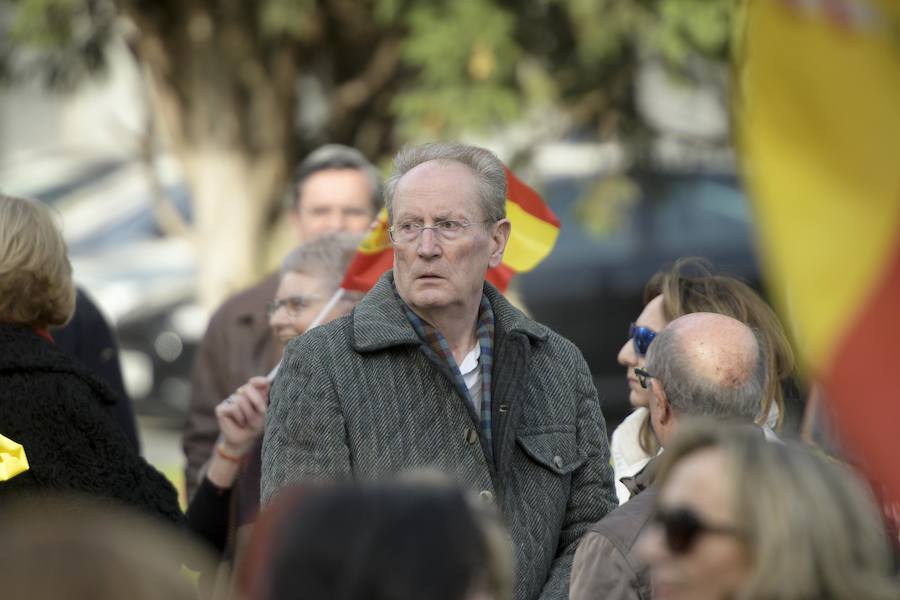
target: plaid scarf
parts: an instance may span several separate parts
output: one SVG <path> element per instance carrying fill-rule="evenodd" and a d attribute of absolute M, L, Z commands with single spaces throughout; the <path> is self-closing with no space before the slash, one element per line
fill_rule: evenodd
<path fill-rule="evenodd" d="M 494 332 L 494 317 L 490 301 L 482 294 L 476 329 L 480 352 L 479 362 L 482 374 L 482 386 L 480 420 L 481 433 L 492 458 L 491 377 L 492 367 L 492 355 Z M 418 335 L 434 353 L 438 359 L 443 361 L 452 375 L 452 381 L 462 396 L 474 407 L 474 403 L 447 341 L 439 330 L 416 315 L 401 299 L 401 303 L 410 322 Z"/>

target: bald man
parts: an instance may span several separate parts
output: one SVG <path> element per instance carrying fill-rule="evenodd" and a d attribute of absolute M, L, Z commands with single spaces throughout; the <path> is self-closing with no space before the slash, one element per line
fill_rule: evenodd
<path fill-rule="evenodd" d="M 641 385 L 652 392 L 649 407 L 652 429 L 663 449 L 686 418 L 699 417 L 725 422 L 752 425 L 761 408 L 766 379 L 766 355 L 758 337 L 748 326 L 730 317 L 711 313 L 692 313 L 674 320 L 658 334 L 649 350 L 644 369 L 635 369 Z M 657 490 L 653 484 L 658 460 L 654 459 L 637 475 L 622 481 L 632 491 L 632 498 L 591 527 L 582 539 L 575 556 L 571 573 L 570 600 L 608 599 L 650 600 L 651 592 L 646 570 L 634 551 L 634 544 L 652 516 Z"/>

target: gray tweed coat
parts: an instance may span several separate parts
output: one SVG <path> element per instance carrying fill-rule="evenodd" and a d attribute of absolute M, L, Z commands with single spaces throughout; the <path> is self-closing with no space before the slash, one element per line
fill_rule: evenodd
<path fill-rule="evenodd" d="M 386 273 L 350 316 L 315 329 L 290 342 L 271 392 L 263 445 L 261 493 L 265 504 L 279 488 L 292 483 L 324 479 L 370 481 L 415 468 L 437 468 L 499 506 L 516 548 L 515 599 L 567 599 L 571 561 L 582 534 L 616 505 L 606 432 L 597 394 L 587 365 L 578 349 L 569 341 L 523 315 L 487 282 L 484 289 L 496 315 L 492 383 L 494 465 L 487 460 L 474 411 L 453 385 L 445 367 L 433 360 L 406 317 L 393 288 L 393 275 Z"/>

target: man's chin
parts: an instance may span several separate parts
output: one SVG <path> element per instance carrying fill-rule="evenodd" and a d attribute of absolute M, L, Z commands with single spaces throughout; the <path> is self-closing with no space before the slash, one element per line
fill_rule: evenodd
<path fill-rule="evenodd" d="M 408 300 L 410 306 L 429 310 L 438 309 L 450 305 L 448 295 L 444 290 L 438 289 L 428 289 L 414 288 L 413 292 Z"/>
<path fill-rule="evenodd" d="M 441 294 L 434 294 L 424 293 L 422 294 L 416 294 L 411 300 L 411 305 L 413 306 L 430 309 L 438 309 L 448 305 L 449 304 Z"/>
<path fill-rule="evenodd" d="M 291 340 L 295 338 L 299 334 L 293 333 L 280 333 L 276 335 L 282 347 L 282 348 L 286 347 Z"/>

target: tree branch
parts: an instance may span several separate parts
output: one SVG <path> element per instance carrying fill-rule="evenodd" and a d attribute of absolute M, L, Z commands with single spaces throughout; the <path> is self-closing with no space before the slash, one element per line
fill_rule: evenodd
<path fill-rule="evenodd" d="M 190 238 L 192 230 L 176 207 L 173 199 L 168 193 L 159 176 L 156 166 L 155 121 L 151 110 L 147 118 L 147 123 L 139 144 L 139 156 L 150 188 L 153 212 L 157 223 L 165 235 Z"/>
<path fill-rule="evenodd" d="M 401 50 L 401 44 L 399 38 L 395 36 L 390 36 L 381 41 L 375 50 L 365 69 L 360 75 L 341 84 L 335 91 L 332 102 L 333 121 L 342 121 L 346 114 L 360 107 L 387 85 L 399 70 Z"/>

